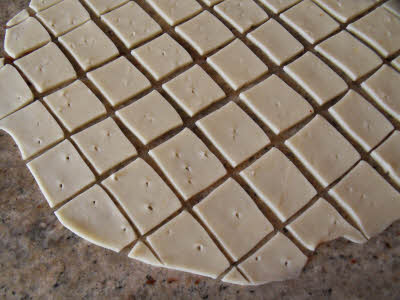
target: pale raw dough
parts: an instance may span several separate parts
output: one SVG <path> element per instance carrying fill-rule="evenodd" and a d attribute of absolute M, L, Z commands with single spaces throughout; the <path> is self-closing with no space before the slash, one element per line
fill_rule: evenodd
<path fill-rule="evenodd" d="M 38 12 L 48 8 L 64 0 L 31 0 L 29 6 L 31 8 L 36 12 Z"/>
<path fill-rule="evenodd" d="M 223 282 L 225 282 L 238 285 L 249 285 L 249 283 L 238 270 L 236 267 L 233 267 L 222 279 Z"/>
<path fill-rule="evenodd" d="M 224 0 L 201 0 L 202 2 L 206 4 L 206 5 L 210 7 L 214 5 L 223 1 Z"/>
<path fill-rule="evenodd" d="M 181 207 L 181 203 L 175 195 L 157 173 L 143 160 L 139 158 L 127 166 L 112 175 L 102 182 L 102 183 L 111 193 L 122 207 L 135 226 L 136 226 L 143 235 L 167 218 Z"/>
<path fill-rule="evenodd" d="M 394 66 L 400 73 L 400 56 L 397 57 L 397 58 L 392 61 L 393 68 Z"/>
<path fill-rule="evenodd" d="M 367 237 L 370 238 L 378 234 L 384 230 L 395 221 L 400 218 L 400 194 L 387 182 L 365 161 L 362 161 L 348 174 L 329 192 L 335 199 L 346 211 L 353 219 Z"/>
<path fill-rule="evenodd" d="M 179 126 L 183 125 L 183 121 L 177 112 L 159 92 L 154 91 L 131 104 L 116 112 L 117 116 L 132 133 L 139 138 L 142 143 L 146 145 L 167 132 Z"/>
<path fill-rule="evenodd" d="M 163 265 L 157 258 L 149 248 L 143 242 L 139 241 L 140 242 L 137 242 L 128 255 L 128 257 L 135 259 L 142 262 L 153 266 L 162 267 Z"/>
<path fill-rule="evenodd" d="M 93 166 L 98 174 L 102 174 L 107 171 L 126 160 L 136 155 L 137 153 L 136 149 L 127 138 L 112 118 L 109 118 L 88 128 L 72 136 L 72 140 L 77 144 L 80 149 Z"/>
<path fill-rule="evenodd" d="M 200 4 L 195 0 L 146 0 L 152 7 L 168 24 L 172 26 L 182 22 L 190 18 L 195 15 L 202 10 Z"/>
<path fill-rule="evenodd" d="M 277 216 L 283 223 L 287 220 L 312 199 L 317 193 L 315 189 L 299 170 L 281 151 L 276 148 L 272 149 L 250 166 L 239 174 L 246 182 Z"/>
<path fill-rule="evenodd" d="M 0 58 L 0 68 L 2 68 L 5 64 L 5 59 L 4 58 Z"/>
<path fill-rule="evenodd" d="M 383 5 L 384 7 L 385 8 L 391 12 L 395 15 L 400 18 L 400 2 L 397 0 L 389 0 Z"/>
<path fill-rule="evenodd" d="M 179 215 L 162 227 L 148 237 L 148 241 L 160 258 L 166 267 L 170 268 L 210 277 L 215 278 L 223 272 L 229 267 L 229 262 L 215 244 L 204 229 L 188 212 L 184 211 Z"/>
<path fill-rule="evenodd" d="M 186 128 L 178 134 L 164 143 L 149 151 L 149 155 L 154 159 L 176 189 L 186 201 L 190 198 L 208 187 L 226 174 L 226 171 L 222 164 L 217 158 L 195 134 L 190 130 Z"/>
<path fill-rule="evenodd" d="M 283 11 L 297 3 L 301 1 L 302 0 L 261 0 L 259 1 L 263 4 L 272 11 L 273 11 L 273 13 L 277 14 Z"/>
<path fill-rule="evenodd" d="M 84 0 L 87 5 L 94 11 L 97 16 L 101 15 L 114 9 L 128 2 L 128 0 Z"/>
<path fill-rule="evenodd" d="M 70 201 L 55 212 L 58 219 L 64 226 L 76 234 L 92 243 L 111 250 L 118 252 L 136 239 L 136 235 L 128 222 L 113 202 L 102 188 L 96 185 Z"/>
<path fill-rule="evenodd" d="M 12 19 L 11 19 L 7 22 L 6 26 L 8 27 L 12 27 L 21 23 L 26 20 L 30 16 L 28 11 L 25 9 L 16 14 Z"/>

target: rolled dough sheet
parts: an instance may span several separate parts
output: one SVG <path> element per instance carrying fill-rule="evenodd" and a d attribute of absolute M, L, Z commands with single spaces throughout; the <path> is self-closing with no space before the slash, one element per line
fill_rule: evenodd
<path fill-rule="evenodd" d="M 31 0 L 29 6 L 32 9 L 36 12 L 38 12 L 50 7 L 62 1 L 63 0 Z"/>
<path fill-rule="evenodd" d="M 392 61 L 393 68 L 394 66 L 399 72 L 400 70 L 400 56 L 397 57 L 397 58 Z"/>
<path fill-rule="evenodd" d="M 140 242 L 137 242 L 128 255 L 128 257 L 132 258 L 147 264 L 159 267 L 162 267 L 163 265 L 152 252 L 143 242 L 139 241 Z"/>
<path fill-rule="evenodd" d="M 110 11 L 128 2 L 128 0 L 84 0 L 85 2 L 98 16 Z"/>
<path fill-rule="evenodd" d="M 7 22 L 6 26 L 8 27 L 12 27 L 21 23 L 27 19 L 30 16 L 28 11 L 25 9 L 18 13 L 11 19 Z"/>
<path fill-rule="evenodd" d="M 224 0 L 201 0 L 202 2 L 206 4 L 206 5 L 210 7 L 213 6 L 218 3 L 222 2 Z"/>
<path fill-rule="evenodd" d="M 391 12 L 398 17 L 400 17 L 400 2 L 397 0 L 390 0 L 386 2 L 385 1 L 384 8 L 385 8 Z"/>
<path fill-rule="evenodd" d="M 222 279 L 223 282 L 225 282 L 238 285 L 249 285 L 249 283 L 238 270 L 236 267 L 233 267 Z"/>
<path fill-rule="evenodd" d="M 146 0 L 152 7 L 169 25 L 173 26 L 186 20 L 192 17 L 201 11 L 202 9 L 199 3 L 195 0 Z"/>

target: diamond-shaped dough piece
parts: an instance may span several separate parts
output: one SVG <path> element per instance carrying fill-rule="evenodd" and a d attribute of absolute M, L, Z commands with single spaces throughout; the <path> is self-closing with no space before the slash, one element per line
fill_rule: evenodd
<path fill-rule="evenodd" d="M 279 134 L 300 122 L 309 116 L 313 114 L 314 110 L 310 104 L 300 95 L 276 75 L 272 75 L 267 79 L 248 90 L 240 94 L 240 98 L 266 125 L 270 127 L 275 134 Z"/>
<path fill-rule="evenodd" d="M 193 62 L 193 60 L 189 53 L 177 42 L 167 34 L 163 34 L 163 35 L 136 49 L 132 51 L 132 54 L 147 71 L 157 80 L 159 80 L 171 74 L 179 69 L 184 67 Z"/>
<path fill-rule="evenodd" d="M 30 17 L 29 12 L 25 9 L 24 9 L 18 13 L 11 19 L 7 22 L 6 26 L 8 27 L 12 27 L 21 23 Z"/>
<path fill-rule="evenodd" d="M 237 39 L 210 57 L 207 58 L 207 63 L 211 65 L 214 70 L 235 90 L 237 90 L 260 77 L 264 74 L 268 72 L 268 68 L 241 40 Z"/>
<path fill-rule="evenodd" d="M 282 69 L 293 79 L 320 105 L 324 104 L 343 93 L 349 88 L 346 82 L 327 65 L 311 52 L 308 52 Z"/>
<path fill-rule="evenodd" d="M 136 155 L 137 153 L 136 149 L 127 138 L 112 118 L 109 118 L 88 128 L 76 134 L 71 137 L 95 169 L 98 174 L 102 174 L 124 161 Z"/>
<path fill-rule="evenodd" d="M 178 134 L 166 142 L 149 151 L 149 155 L 154 159 L 182 197 L 187 200 L 196 194 L 202 191 L 222 177 L 226 175 L 226 171 L 222 164 L 217 158 L 195 134 L 190 130 L 186 128 Z"/>
<path fill-rule="evenodd" d="M 50 206 L 53 207 L 63 202 L 69 198 L 75 195 L 87 186 L 95 181 L 95 176 L 88 167 L 70 141 L 66 140 L 64 141 L 28 163 L 27 165 L 34 177 Z"/>
<path fill-rule="evenodd" d="M 396 68 L 400 73 L 400 57 L 399 55 L 396 59 L 392 60 L 392 64 L 394 68 Z"/>
<path fill-rule="evenodd" d="M 295 278 L 299 276 L 308 259 L 297 247 L 294 243 L 289 240 L 285 235 L 278 233 L 252 255 L 239 265 L 239 269 L 243 272 L 250 281 L 251 284 L 263 284 L 275 281 L 281 281 Z"/>
<path fill-rule="evenodd" d="M 360 159 L 360 155 L 352 145 L 327 121 L 322 116 L 317 115 L 314 119 L 288 140 L 285 143 L 303 164 L 314 176 L 321 184 L 324 187 L 326 187 L 341 176 L 355 164 Z"/>
<path fill-rule="evenodd" d="M 195 0 L 146 0 L 152 7 L 169 25 L 173 26 L 186 20 L 190 18 L 195 15 L 202 10 L 200 4 Z"/>
<path fill-rule="evenodd" d="M 15 61 L 14 64 L 22 71 L 38 92 L 43 93 L 59 86 L 69 81 L 76 79 L 77 75 L 73 67 L 67 58 L 55 43 L 50 43 L 45 46 Z"/>
<path fill-rule="evenodd" d="M 265 217 L 251 198 L 237 182 L 232 179 L 229 179 L 220 186 L 192 209 L 197 213 L 208 228 L 216 237 L 232 258 L 236 261 L 248 252 L 267 235 L 273 231 L 273 226 Z"/>
<path fill-rule="evenodd" d="M 216 278 L 225 270 L 229 267 L 229 262 L 215 244 L 204 229 L 188 212 L 185 211 L 152 234 L 147 238 L 150 244 L 159 256 L 166 267 L 173 269 L 184 271 L 209 277 Z"/>
<path fill-rule="evenodd" d="M 110 39 L 93 21 L 89 21 L 59 38 L 60 43 L 66 48 L 79 64 L 84 71 L 87 71 L 104 63 L 119 55 L 119 51 L 115 45 Z"/>
<path fill-rule="evenodd" d="M 210 7 L 214 5 L 223 1 L 224 0 L 201 0 L 203 3 Z"/>
<path fill-rule="evenodd" d="M 139 241 L 140 242 L 137 242 L 128 255 L 128 257 L 143 262 L 143 263 L 158 267 L 162 267 L 163 265 L 148 247 L 143 242 Z"/>
<path fill-rule="evenodd" d="M 87 76 L 105 97 L 110 104 L 114 107 L 127 101 L 138 94 L 151 87 L 150 81 L 125 57 L 121 57 L 87 74 Z M 114 75 L 118 73 L 118 76 Z"/>
<path fill-rule="evenodd" d="M 139 100 L 116 112 L 117 116 L 132 133 L 139 138 L 142 143 L 146 145 L 167 132 L 183 124 L 181 117 L 162 95 L 158 91 L 154 91 Z"/>
<path fill-rule="evenodd" d="M 62 1 L 63 0 L 31 0 L 29 6 L 32 9 L 36 12 L 38 12 L 48 8 Z"/>
<path fill-rule="evenodd" d="M 370 238 L 378 234 L 384 230 L 395 221 L 400 218 L 400 194 L 387 182 L 365 161 L 361 161 L 358 165 L 337 184 L 329 193 L 346 211 L 353 219 L 367 237 Z"/>
<path fill-rule="evenodd" d="M 308 249 L 314 251 L 321 244 L 342 237 L 355 243 L 364 243 L 366 240 L 361 233 L 347 222 L 336 210 L 336 209 L 325 200 L 321 198 L 297 218 L 289 225 L 287 227 L 290 233 Z"/>
<path fill-rule="evenodd" d="M 111 199 L 101 187 L 95 185 L 66 204 L 56 211 L 55 214 L 60 222 L 67 228 L 79 236 L 96 245 L 118 252 L 136 239 L 136 235 L 128 222 Z"/>
<path fill-rule="evenodd" d="M 127 48 L 131 49 L 138 44 L 150 39 L 158 34 L 162 32 L 160 25 L 149 16 L 139 5 L 132 1 L 130 1 L 124 5 L 102 16 L 101 19 L 106 25 L 112 29 L 112 30 L 124 44 Z"/>
<path fill-rule="evenodd" d="M 296 31 L 305 39 L 310 43 L 314 44 L 326 37 L 330 34 L 339 29 L 339 24 L 326 13 L 323 10 L 310 0 L 304 0 L 280 15 L 281 19 Z"/>
<path fill-rule="evenodd" d="M 238 270 L 236 267 L 234 267 L 221 279 L 224 283 L 225 282 L 238 285 L 248 285 L 249 283 Z"/>
<path fill-rule="evenodd" d="M 64 134 L 61 128 L 39 100 L 29 105 L 3 119 L 0 122 L 0 129 L 3 129 L 11 135 L 18 146 L 23 159 L 27 159 L 60 141 L 64 138 Z"/>
<path fill-rule="evenodd" d="M 301 1 L 302 0 L 261 0 L 259 1 L 263 4 L 272 11 L 273 11 L 273 13 L 277 14 L 283 11 L 297 3 Z"/>
<path fill-rule="evenodd" d="M 43 98 L 46 103 L 68 131 L 73 132 L 97 118 L 106 114 L 106 110 L 104 106 L 92 91 L 82 82 L 78 80 L 63 89 Z"/>
<path fill-rule="evenodd" d="M 382 141 L 394 128 L 392 124 L 386 119 L 384 115 L 379 112 L 376 108 L 357 93 L 353 91 L 349 91 L 339 102 L 329 109 L 329 111 L 342 128 L 348 133 L 368 152 Z"/>
<path fill-rule="evenodd" d="M 139 158 L 127 166 L 112 175 L 101 183 L 108 189 L 125 211 L 130 219 L 136 226 L 142 234 L 146 233 L 164 220 L 181 207 L 181 203 L 176 196 L 156 172 L 143 160 Z"/>
<path fill-rule="evenodd" d="M 4 66 L 0 66 L 0 119 L 1 119 L 12 113 L 30 102 L 34 99 L 33 93 L 17 70 L 11 65 L 8 64 Z"/>
<path fill-rule="evenodd" d="M 389 0 L 382 6 L 391 12 L 398 17 L 400 17 L 400 2 L 397 0 Z"/>
<path fill-rule="evenodd" d="M 312 199 L 317 193 L 315 189 L 292 162 L 277 148 L 273 148 L 263 156 L 239 174 L 246 182 L 277 216 L 283 223 L 287 220 Z"/>
<path fill-rule="evenodd" d="M 25 54 L 31 51 L 39 48 L 51 41 L 50 36 L 44 27 L 33 17 L 29 17 L 28 19 L 21 23 L 11 28 L 7 28 L 4 43 L 4 48 L 8 55 L 15 59 L 20 57 Z"/>
<path fill-rule="evenodd" d="M 163 85 L 163 88 L 171 97 L 188 115 L 192 117 L 212 104 L 226 97 L 225 93 L 218 85 L 198 64 L 194 66 Z"/>
<path fill-rule="evenodd" d="M 101 15 L 110 11 L 128 2 L 128 0 L 84 0 L 87 5 L 94 11 L 97 16 Z"/>
<path fill-rule="evenodd" d="M 266 146 L 271 142 L 268 137 L 264 132 L 238 105 L 233 102 L 230 102 L 223 107 L 196 122 L 196 124 L 218 150 L 233 167 L 237 166 Z"/>

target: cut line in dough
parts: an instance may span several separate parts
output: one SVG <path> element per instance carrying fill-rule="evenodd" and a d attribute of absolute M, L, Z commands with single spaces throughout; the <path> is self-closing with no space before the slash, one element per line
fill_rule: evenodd
<path fill-rule="evenodd" d="M 150 265 L 158 267 L 163 267 L 163 265 L 148 247 L 142 241 L 138 241 L 140 242 L 137 242 L 128 255 L 129 258 L 135 259 L 144 263 Z"/>

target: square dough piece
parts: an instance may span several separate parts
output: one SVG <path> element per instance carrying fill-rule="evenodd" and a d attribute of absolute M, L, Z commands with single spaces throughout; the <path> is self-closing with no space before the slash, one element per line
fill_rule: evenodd
<path fill-rule="evenodd" d="M 67 82 L 76 79 L 77 75 L 73 67 L 67 58 L 55 43 L 50 43 L 45 46 L 15 61 L 15 65 L 22 71 L 38 92 L 42 93 L 46 92 Z"/>
<path fill-rule="evenodd" d="M 125 57 L 121 57 L 87 74 L 87 76 L 97 88 L 105 97 L 110 104 L 114 107 L 123 103 L 147 89 L 151 87 L 150 81 Z"/>
<path fill-rule="evenodd" d="M 346 31 L 341 31 L 341 32 L 327 39 L 315 47 L 316 50 L 346 74 L 354 81 L 376 69 L 382 64 L 382 59 L 372 50 Z"/>
<path fill-rule="evenodd" d="M 383 140 L 394 128 L 392 124 L 386 119 L 384 115 L 379 112 L 376 108 L 357 93 L 353 91 L 349 91 L 339 102 L 329 109 L 330 114 L 332 115 L 342 128 L 358 142 L 362 146 L 365 151 L 369 152 Z"/>
<path fill-rule="evenodd" d="M 122 207 L 132 221 L 143 235 L 160 223 L 181 207 L 181 203 L 176 196 L 156 172 L 143 160 L 139 158 L 106 179 L 102 183 L 111 193 Z"/>
<path fill-rule="evenodd" d="M 136 49 L 132 51 L 132 54 L 147 71 L 157 80 L 159 80 L 188 65 L 193 62 L 193 60 L 189 53 L 177 42 L 167 34 L 163 34 L 163 35 Z"/>
<path fill-rule="evenodd" d="M 67 140 L 66 140 L 56 146 L 30 162 L 27 165 L 34 177 L 50 206 L 53 207 L 63 202 L 76 194 L 95 181 L 95 177 L 78 153 L 72 144 Z"/>
<path fill-rule="evenodd" d="M 149 16 L 139 5 L 132 1 L 131 1 L 120 7 L 102 16 L 101 19 L 118 37 L 122 41 L 126 47 L 130 49 L 139 44 L 153 37 L 162 32 L 160 25 Z"/>
<path fill-rule="evenodd" d="M 27 159 L 60 141 L 64 138 L 64 134 L 61 128 L 39 100 L 34 102 L 0 121 L 0 129 L 3 129 L 11 135 L 18 146 L 23 159 Z"/>
<path fill-rule="evenodd" d="M 199 3 L 195 0 L 146 0 L 152 7 L 169 25 L 173 26 L 186 20 L 192 17 L 202 10 L 202 8 Z"/>
<path fill-rule="evenodd" d="M 361 85 L 364 90 L 374 99 L 376 103 L 397 120 L 400 121 L 400 103 L 399 99 L 400 91 L 400 73 L 396 71 L 389 66 L 383 65 L 381 68 L 364 82 Z"/>
<path fill-rule="evenodd" d="M 175 28 L 176 32 L 184 39 L 201 55 L 205 55 L 214 50 L 226 44 L 230 41 L 234 39 L 234 36 L 230 30 L 216 17 L 206 10 L 192 19 L 180 25 Z"/>
<path fill-rule="evenodd" d="M 78 0 L 63 0 L 63 1 L 49 8 L 38 13 L 37 16 L 44 24 L 47 28 L 53 35 L 57 37 L 62 35 L 71 30 L 90 20 L 90 15 Z"/>
<path fill-rule="evenodd" d="M 39 12 L 52 6 L 62 1 L 63 0 L 31 0 L 28 6 L 36 12 Z"/>
<path fill-rule="evenodd" d="M 294 80 L 320 105 L 324 104 L 348 90 L 348 86 L 344 80 L 327 65 L 311 52 L 308 52 L 282 69 Z"/>
<path fill-rule="evenodd" d="M 231 166 L 236 167 L 270 143 L 268 136 L 264 132 L 238 105 L 233 102 L 230 102 L 226 105 L 195 123 L 230 164 Z"/>
<path fill-rule="evenodd" d="M 86 157 L 93 166 L 98 174 L 102 174 L 124 161 L 136 155 L 137 153 L 136 149 L 126 137 L 112 118 L 109 118 L 88 128 L 72 136 L 72 140 L 75 142 Z"/>
<path fill-rule="evenodd" d="M 259 1 L 263 4 L 274 13 L 277 14 L 283 11 L 297 3 L 301 1 L 302 0 L 261 0 Z"/>
<path fill-rule="evenodd" d="M 108 37 L 93 21 L 89 21 L 59 38 L 61 43 L 75 59 L 83 70 L 87 71 L 104 63 L 119 55 L 119 51 L 113 42 Z"/>
<path fill-rule="evenodd" d="M 277 65 L 281 65 L 289 60 L 304 50 L 304 46 L 295 38 L 281 25 L 273 19 L 271 19 L 257 28 L 253 31 L 247 34 L 247 38 L 254 44 L 259 48 Z"/>
<path fill-rule="evenodd" d="M 82 82 L 78 80 L 65 88 L 54 93 L 48 96 L 44 97 L 44 101 L 67 129 L 69 132 L 73 132 L 83 126 L 97 118 L 106 114 L 106 110 L 104 106 L 91 90 Z"/>
<path fill-rule="evenodd" d="M 313 107 L 300 95 L 276 75 L 272 75 L 267 79 L 248 90 L 240 94 L 240 98 L 266 125 L 270 127 L 275 134 L 279 134 L 295 125 L 314 113 Z"/>
<path fill-rule="evenodd" d="M 116 112 L 117 116 L 132 133 L 139 138 L 142 143 L 146 145 L 167 132 L 183 124 L 181 117 L 162 95 L 158 91 L 154 91 L 139 100 Z"/>
<path fill-rule="evenodd" d="M 297 212 L 313 198 L 317 193 L 315 189 L 299 170 L 278 148 L 273 148 L 250 166 L 239 174 L 246 182 L 277 216 L 282 222 L 286 221 Z"/>
<path fill-rule="evenodd" d="M 222 164 L 217 158 L 195 134 L 190 130 L 186 128 L 178 134 L 166 142 L 149 151 L 149 155 L 153 158 L 176 189 L 182 196 L 186 200 L 205 189 L 225 175 L 226 171 Z"/>
<path fill-rule="evenodd" d="M 317 115 L 314 119 L 285 143 L 303 164 L 314 176 L 321 184 L 325 188 L 341 176 L 355 164 L 360 159 L 360 155 L 348 141 L 327 121 L 322 116 Z"/>
<path fill-rule="evenodd" d="M 87 5 L 94 11 L 97 16 L 99 16 L 112 10 L 128 2 L 128 0 L 84 0 Z"/>
<path fill-rule="evenodd" d="M 15 59 L 20 57 L 25 54 L 33 50 L 37 49 L 51 41 L 50 35 L 42 25 L 34 17 L 30 17 L 21 23 L 11 28 L 8 28 L 6 31 L 4 43 L 4 49 L 8 55 Z"/>
<path fill-rule="evenodd" d="M 326 37 L 330 34 L 339 29 L 339 24 L 326 13 L 323 10 L 310 0 L 304 0 L 280 15 L 281 19 L 296 31 L 305 39 L 310 43 L 314 44 Z"/>
<path fill-rule="evenodd" d="M 212 104 L 226 97 L 225 93 L 218 85 L 198 64 L 194 66 L 163 85 L 162 87 L 187 114 L 192 117 Z"/>
<path fill-rule="evenodd" d="M 236 261 L 248 252 L 267 235 L 273 231 L 273 226 L 258 208 L 252 199 L 238 183 L 230 178 L 199 203 L 193 209 L 200 217 L 205 224 L 211 231 L 233 259 Z"/>
<path fill-rule="evenodd" d="M 384 8 L 383 7 L 379 7 L 355 22 L 347 26 L 347 29 L 368 44 L 378 52 L 385 58 L 397 52 L 400 48 L 400 18 L 396 16 Z"/>
<path fill-rule="evenodd" d="M 257 79 L 268 72 L 268 68 L 241 40 L 237 39 L 210 57 L 207 58 L 207 63 L 211 65 L 214 70 L 236 91 L 245 85 Z"/>
<path fill-rule="evenodd" d="M 370 238 L 380 233 L 400 217 L 400 194 L 387 182 L 365 161 L 362 161 L 348 174 L 329 192 L 335 199 L 347 212 L 353 219 L 367 237 Z"/>
<path fill-rule="evenodd" d="M 382 6 L 391 12 L 398 17 L 400 17 L 400 2 L 397 0 L 389 0 Z"/>

